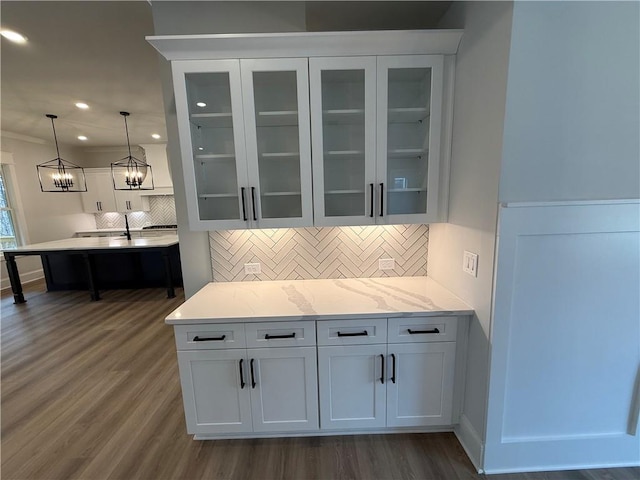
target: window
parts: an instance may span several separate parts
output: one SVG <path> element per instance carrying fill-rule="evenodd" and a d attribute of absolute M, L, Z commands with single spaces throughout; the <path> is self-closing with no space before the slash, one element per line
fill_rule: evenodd
<path fill-rule="evenodd" d="M 7 185 L 7 177 L 4 165 L 0 165 L 0 250 L 2 250 L 18 246 L 18 237 L 15 218 L 15 213 L 12 207 Z"/>

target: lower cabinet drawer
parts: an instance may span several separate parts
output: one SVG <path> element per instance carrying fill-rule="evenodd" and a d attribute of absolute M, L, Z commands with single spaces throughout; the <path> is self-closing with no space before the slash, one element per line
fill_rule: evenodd
<path fill-rule="evenodd" d="M 244 324 L 203 324 L 201 325 L 178 325 L 174 327 L 174 331 L 177 348 L 179 350 L 206 350 L 221 349 L 244 348 L 246 347 Z"/>
<path fill-rule="evenodd" d="M 388 318 L 388 343 L 412 343 L 456 341 L 457 331 L 457 317 L 453 316 L 432 316 L 427 317 Z"/>
<path fill-rule="evenodd" d="M 318 345 L 347 345 L 370 344 L 383 344 L 387 342 L 387 318 L 375 318 L 373 319 L 341 320 L 326 320 L 317 322 L 317 337 Z"/>
<path fill-rule="evenodd" d="M 305 346 L 316 346 L 316 339 L 315 322 L 311 321 L 301 321 L 297 322 L 273 322 L 251 323 L 245 324 L 246 339 L 247 347 L 251 348 Z"/>

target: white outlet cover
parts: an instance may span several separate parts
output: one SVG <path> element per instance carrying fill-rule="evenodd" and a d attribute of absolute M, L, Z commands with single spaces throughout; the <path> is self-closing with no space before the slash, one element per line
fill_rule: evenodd
<path fill-rule="evenodd" d="M 395 268 L 395 259 L 393 258 L 381 258 L 383 259 L 379 259 L 379 269 L 382 270 L 394 270 Z"/>
<path fill-rule="evenodd" d="M 463 271 L 477 278 L 478 255 L 474 253 L 468 251 L 464 251 L 463 256 Z"/>
<path fill-rule="evenodd" d="M 261 264 L 259 263 L 245 263 L 244 266 L 244 270 L 245 274 L 249 275 L 252 274 L 260 274 L 261 272 Z"/>

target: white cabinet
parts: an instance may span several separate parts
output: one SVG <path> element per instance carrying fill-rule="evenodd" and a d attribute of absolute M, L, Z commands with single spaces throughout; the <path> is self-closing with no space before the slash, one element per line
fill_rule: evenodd
<path fill-rule="evenodd" d="M 247 381 L 248 368 L 245 349 L 217 350 L 178 351 L 178 360 L 187 428 L 188 433 L 195 434 L 252 432 L 250 393 Z"/>
<path fill-rule="evenodd" d="M 440 147 L 443 87 L 443 57 L 439 55 L 394 56 L 333 58 L 309 58 L 313 150 L 314 154 L 314 220 L 316 225 L 352 225 L 406 223 L 426 223 L 439 220 L 438 195 L 440 176 Z"/>
<path fill-rule="evenodd" d="M 177 115 L 186 186 L 190 227 L 195 230 L 312 226 L 311 166 L 307 59 L 244 60 L 186 61 L 172 62 Z"/>
<path fill-rule="evenodd" d="M 347 321 L 318 321 L 318 369 L 321 429 L 338 429 L 388 427 L 420 427 L 449 425 L 453 423 L 454 388 L 455 384 L 457 319 L 449 317 L 390 318 L 389 320 L 381 319 Z M 397 341 L 404 343 L 387 343 L 387 338 Z M 378 334 L 384 327 L 386 335 Z M 441 327 L 447 325 L 446 333 Z M 338 333 L 332 337 L 332 330 Z"/>
<path fill-rule="evenodd" d="M 149 203 L 148 198 L 141 196 L 140 191 L 134 190 L 130 191 L 114 190 L 113 185 L 113 181 L 110 169 L 85 169 L 85 175 L 87 183 L 87 192 L 82 193 L 82 198 L 83 208 L 86 213 L 98 213 L 113 212 L 128 213 L 136 211 L 149 211 Z"/>
<path fill-rule="evenodd" d="M 183 399 L 188 433 L 204 435 L 255 432 L 310 432 L 318 429 L 318 396 L 315 333 L 313 322 L 277 322 L 260 324 L 251 323 L 179 326 L 175 331 Z M 265 348 L 248 348 L 244 347 L 263 343 Z M 289 346 L 298 342 L 302 346 Z"/>
<path fill-rule="evenodd" d="M 113 184 L 110 172 L 103 170 L 99 170 L 85 169 L 85 175 L 87 187 L 87 192 L 81 193 L 83 208 L 86 213 L 95 213 L 112 212 L 116 211 L 116 204 L 113 189 Z"/>

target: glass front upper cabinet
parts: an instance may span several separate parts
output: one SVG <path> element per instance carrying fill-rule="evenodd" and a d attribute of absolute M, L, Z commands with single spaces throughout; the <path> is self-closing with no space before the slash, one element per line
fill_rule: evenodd
<path fill-rule="evenodd" d="M 311 178 L 311 157 L 308 70 L 307 59 L 283 59 L 241 60 L 241 70 L 243 86 L 249 183 L 249 195 L 254 226 L 264 228 L 312 226 L 313 220 Z"/>
<path fill-rule="evenodd" d="M 377 138 L 378 150 L 377 166 L 378 176 L 378 212 L 381 217 L 377 223 L 425 223 L 438 220 L 438 196 L 443 76 L 443 60 L 441 56 L 395 56 L 377 58 L 378 118 Z"/>
<path fill-rule="evenodd" d="M 237 60 L 187 61 L 173 63 L 174 84 L 179 131 L 190 226 L 194 230 L 206 230 L 218 228 L 248 228 L 248 219 L 246 191 L 248 186 L 240 80 L 240 66 Z"/>
<path fill-rule="evenodd" d="M 376 107 L 375 80 L 376 57 L 352 57 L 348 58 L 313 58 L 309 60 L 312 127 L 314 199 L 315 225 L 357 225 L 374 224 L 376 220 L 374 199 L 376 182 L 375 161 L 375 129 Z"/>

